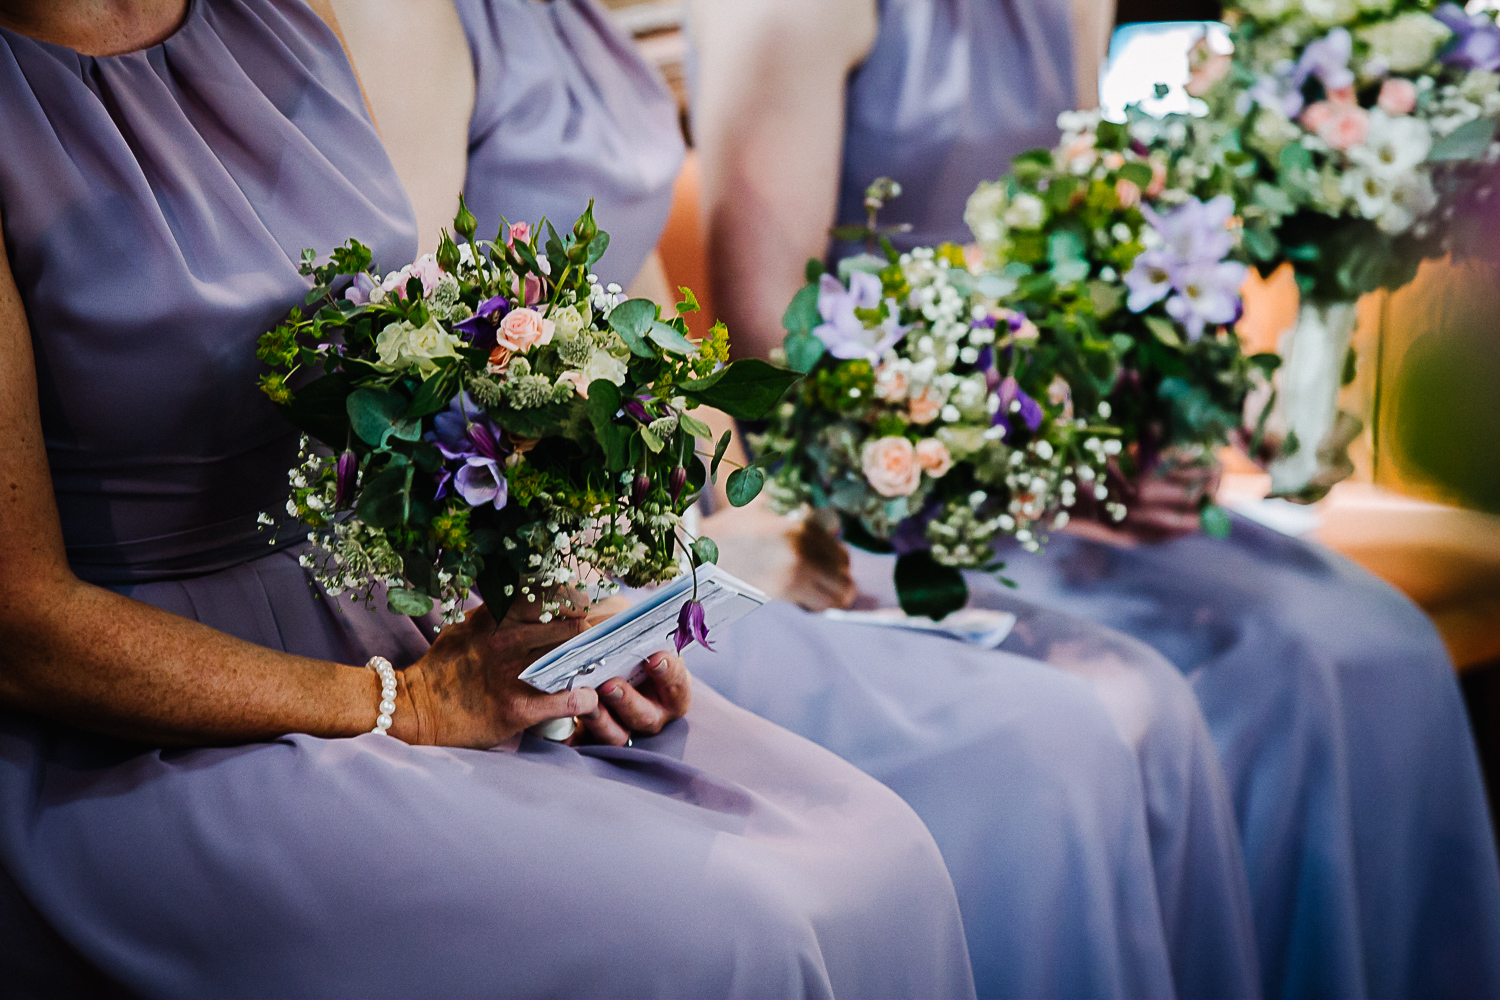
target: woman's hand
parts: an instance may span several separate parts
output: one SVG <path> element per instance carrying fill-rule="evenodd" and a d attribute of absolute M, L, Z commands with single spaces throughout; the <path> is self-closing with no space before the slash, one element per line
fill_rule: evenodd
<path fill-rule="evenodd" d="M 785 598 L 807 611 L 817 613 L 831 608 L 846 609 L 851 607 L 858 595 L 858 588 L 851 574 L 849 554 L 842 541 L 815 516 L 811 516 L 787 535 L 796 556 L 784 593 Z"/>
<path fill-rule="evenodd" d="M 1202 505 L 1205 497 L 1211 501 L 1217 492 L 1222 469 L 1218 463 L 1189 463 L 1171 464 L 1165 461 L 1157 469 L 1134 481 L 1126 480 L 1112 462 L 1110 482 L 1122 495 L 1127 511 L 1124 521 L 1116 525 L 1077 518 L 1065 530 L 1073 534 L 1122 546 L 1166 541 L 1192 534 L 1200 530 Z"/>
<path fill-rule="evenodd" d="M 600 702 L 592 712 L 580 713 L 580 719 L 588 733 L 596 742 L 618 746 L 625 745 L 633 735 L 655 736 L 670 722 L 686 714 L 691 704 L 691 685 L 690 676 L 681 657 L 666 651 L 659 651 L 647 659 L 645 667 L 647 676 L 638 688 L 619 677 L 606 682 L 599 688 Z"/>
<path fill-rule="evenodd" d="M 541 656 L 589 627 L 584 611 L 565 605 L 563 613 L 546 624 L 528 619 L 534 616 L 520 601 L 498 626 L 486 606 L 471 611 L 464 622 L 443 628 L 423 659 L 398 674 L 401 680 L 391 734 L 409 743 L 488 749 L 501 744 L 529 727 L 556 718 L 587 715 L 597 710 L 598 696 L 587 687 L 548 695 L 519 680 L 520 672 Z"/>

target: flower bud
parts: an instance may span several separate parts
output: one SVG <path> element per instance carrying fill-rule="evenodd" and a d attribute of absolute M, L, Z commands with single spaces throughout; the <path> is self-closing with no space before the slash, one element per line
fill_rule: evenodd
<path fill-rule="evenodd" d="M 459 211 L 454 221 L 455 231 L 466 240 L 472 241 L 477 230 L 477 219 L 468 209 L 462 195 L 460 195 L 460 204 Z"/>
<path fill-rule="evenodd" d="M 651 483 L 649 477 L 643 473 L 639 473 L 636 477 L 633 484 L 631 500 L 633 506 L 640 507 L 645 501 L 650 489 Z"/>
<path fill-rule="evenodd" d="M 351 450 L 347 450 L 339 456 L 336 465 L 336 484 L 335 509 L 344 509 L 352 503 L 357 480 L 358 464 L 356 454 Z"/>
<path fill-rule="evenodd" d="M 457 270 L 460 260 L 460 256 L 458 247 L 445 231 L 441 238 L 440 244 L 436 254 L 436 260 L 439 266 L 443 271 L 451 273 Z"/>
<path fill-rule="evenodd" d="M 673 504 L 677 502 L 685 486 L 687 479 L 687 473 L 685 467 L 677 466 L 671 472 L 669 478 L 669 491 Z"/>

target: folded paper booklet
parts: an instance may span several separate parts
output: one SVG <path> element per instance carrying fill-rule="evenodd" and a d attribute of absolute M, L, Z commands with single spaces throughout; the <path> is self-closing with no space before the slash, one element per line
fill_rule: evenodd
<path fill-rule="evenodd" d="M 939 621 L 926 617 L 910 616 L 897 609 L 885 609 L 869 611 L 853 611 L 831 610 L 823 612 L 825 618 L 849 623 L 901 629 L 942 636 L 986 649 L 997 649 L 1010 633 L 1017 620 L 1015 614 L 995 610 L 967 608 L 956 612 Z"/>
<path fill-rule="evenodd" d="M 520 676 L 521 680 L 548 694 L 579 686 L 595 687 L 616 676 L 634 681 L 643 670 L 645 658 L 657 651 L 672 648 L 672 636 L 682 604 L 692 596 L 693 580 L 690 573 L 661 587 L 630 608 L 583 633 L 534 662 Z M 697 572 L 698 600 L 703 604 L 706 626 L 711 630 L 730 624 L 764 604 L 769 599 L 762 591 L 714 566 L 701 566 Z"/>

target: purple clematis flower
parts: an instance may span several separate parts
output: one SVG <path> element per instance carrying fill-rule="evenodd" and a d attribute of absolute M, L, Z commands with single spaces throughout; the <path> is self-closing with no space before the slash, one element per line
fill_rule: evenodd
<path fill-rule="evenodd" d="M 339 456 L 336 465 L 336 481 L 335 509 L 344 509 L 352 503 L 357 480 L 358 464 L 357 458 L 352 450 L 347 450 Z"/>
<path fill-rule="evenodd" d="M 705 648 L 714 651 L 708 639 L 708 629 L 706 625 L 704 607 L 699 600 L 688 600 L 680 609 L 677 626 L 671 636 L 678 653 L 691 643 L 696 641 Z"/>
<path fill-rule="evenodd" d="M 812 331 L 833 357 L 843 360 L 865 358 L 874 363 L 891 347 L 900 341 L 907 331 L 899 325 L 896 315 L 890 315 L 876 329 L 870 329 L 856 314 L 856 310 L 878 309 L 882 300 L 882 285 L 878 276 L 856 271 L 851 274 L 848 290 L 837 278 L 825 273 L 820 279 L 818 309 L 824 322 Z"/>
<path fill-rule="evenodd" d="M 510 310 L 510 302 L 505 296 L 495 296 L 480 304 L 473 316 L 456 324 L 453 329 L 464 334 L 473 347 L 492 351 L 497 344 L 497 333 L 500 322 Z"/>
<path fill-rule="evenodd" d="M 1133 312 L 1139 313 L 1167 296 L 1172 290 L 1172 272 L 1177 263 L 1175 256 L 1165 248 L 1159 247 L 1142 252 L 1136 259 L 1130 271 L 1126 273 L 1123 280 L 1129 292 L 1127 306 Z"/>
<path fill-rule="evenodd" d="M 1039 403 L 1023 391 L 1014 376 L 1007 376 L 999 383 L 998 392 L 1000 404 L 991 425 L 999 425 L 1003 423 L 1009 428 L 1014 429 L 1013 416 L 1019 418 L 1029 430 L 1034 432 L 1040 425 L 1044 415 Z"/>
<path fill-rule="evenodd" d="M 450 404 L 449 408 L 434 417 L 434 430 L 425 435 L 448 461 L 462 463 L 456 472 L 445 466 L 439 473 L 436 497 L 446 496 L 450 483 L 469 506 L 491 505 L 496 509 L 502 509 L 508 501 L 508 484 L 500 465 L 510 451 L 501 442 L 501 432 L 466 392 L 461 391 Z"/>
<path fill-rule="evenodd" d="M 1492 17 L 1482 12 L 1469 15 L 1456 4 L 1451 2 L 1441 5 L 1433 16 L 1452 31 L 1454 36 L 1440 56 L 1444 63 L 1465 69 L 1493 72 L 1500 71 L 1500 28 Z"/>
<path fill-rule="evenodd" d="M 1310 43 L 1305 49 L 1292 74 L 1293 89 L 1300 91 L 1304 83 L 1311 77 L 1317 77 L 1327 91 L 1339 90 L 1352 86 L 1356 79 L 1348 64 L 1352 54 L 1352 37 L 1348 30 L 1342 27 L 1335 27 L 1323 38 Z"/>
<path fill-rule="evenodd" d="M 1177 292 L 1166 304 L 1167 313 L 1184 328 L 1190 340 L 1196 341 L 1201 337 L 1206 326 L 1232 323 L 1238 319 L 1241 311 L 1240 289 L 1249 272 L 1245 265 L 1234 262 L 1199 262 L 1182 267 L 1174 282 Z"/>
<path fill-rule="evenodd" d="M 653 419 L 644 402 L 650 397 L 642 396 L 633 396 L 625 399 L 622 404 L 623 411 L 642 424 L 649 424 Z"/>

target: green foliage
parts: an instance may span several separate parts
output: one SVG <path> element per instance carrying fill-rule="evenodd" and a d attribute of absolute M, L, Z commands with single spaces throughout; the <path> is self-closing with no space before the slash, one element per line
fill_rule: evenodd
<path fill-rule="evenodd" d="M 799 377 L 797 373 L 778 368 L 757 359 L 749 359 L 726 367 L 705 378 L 682 382 L 678 388 L 682 395 L 700 404 L 716 408 L 737 419 L 756 420 L 764 417 Z"/>
<path fill-rule="evenodd" d="M 904 554 L 898 558 L 895 569 L 895 583 L 899 604 L 905 613 L 915 616 L 924 616 L 939 621 L 966 605 L 968 598 L 968 589 L 961 572 L 953 567 L 940 564 L 933 557 L 930 551 L 921 550 Z"/>

